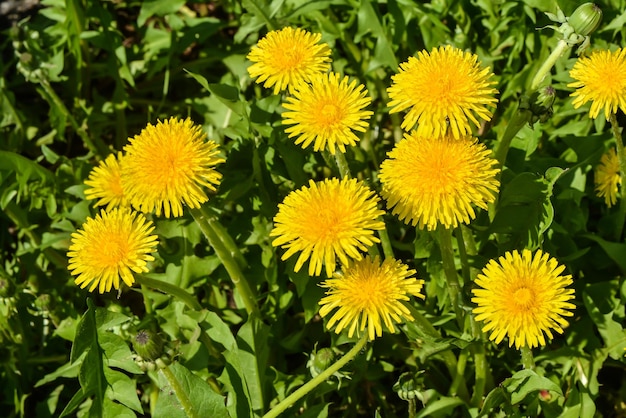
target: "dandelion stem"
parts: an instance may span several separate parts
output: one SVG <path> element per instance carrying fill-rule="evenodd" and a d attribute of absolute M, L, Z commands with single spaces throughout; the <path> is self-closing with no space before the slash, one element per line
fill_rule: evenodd
<path fill-rule="evenodd" d="M 254 295 L 236 260 L 237 256 L 232 253 L 233 244 L 227 246 L 224 242 L 232 239 L 223 228 L 218 228 L 214 225 L 218 223 L 214 216 L 209 213 L 205 206 L 198 209 L 190 209 L 190 212 L 225 268 L 241 297 L 248 315 L 259 312 Z"/>
<path fill-rule="evenodd" d="M 611 129 L 616 141 L 617 155 L 619 163 L 621 183 L 621 195 L 619 211 L 617 221 L 617 227 L 615 233 L 616 241 L 620 242 L 622 236 L 624 224 L 626 220 L 626 193 L 623 191 L 626 186 L 626 153 L 623 142 L 622 137 L 615 113 L 612 113 L 610 117 Z"/>
<path fill-rule="evenodd" d="M 335 155 L 334 153 L 336 163 L 341 177 L 342 179 L 351 177 L 351 175 L 348 163 L 346 158 L 344 154 L 340 150 L 336 150 Z"/>
<path fill-rule="evenodd" d="M 572 47 L 564 40 L 560 39 L 555 48 L 549 56 L 543 63 L 535 75 L 531 83 L 530 90 L 531 92 L 537 89 L 540 84 L 551 70 L 560 57 L 567 51 Z"/>
<path fill-rule="evenodd" d="M 136 280 L 142 287 L 146 286 L 151 288 L 173 296 L 183 302 L 192 310 L 200 311 L 202 308 L 201 306 L 194 296 L 176 285 L 159 280 L 149 278 L 143 275 L 137 275 Z"/>
<path fill-rule="evenodd" d="M 394 258 L 394 254 L 390 239 L 386 227 L 384 229 L 380 230 L 377 231 L 379 237 L 381 242 L 381 244 L 385 258 Z"/>
<path fill-rule="evenodd" d="M 351 350 L 350 350 L 341 358 L 335 363 L 295 391 L 265 414 L 262 418 L 272 418 L 276 417 L 320 384 L 328 379 L 332 375 L 338 371 L 355 357 L 365 346 L 368 337 L 366 332 Z"/>
<path fill-rule="evenodd" d="M 522 362 L 524 369 L 528 369 L 532 370 L 535 368 L 535 364 L 531 348 L 526 345 L 523 345 L 520 350 L 521 352 Z"/>
<path fill-rule="evenodd" d="M 452 234 L 451 229 L 440 227 L 438 228 L 439 236 L 439 244 L 441 252 L 444 271 L 451 302 L 456 315 L 459 326 L 462 331 L 464 322 L 464 316 L 461 307 L 461 301 L 459 297 L 460 290 L 460 286 L 454 260 L 454 253 L 452 243 Z"/>
<path fill-rule="evenodd" d="M 456 394 L 458 390 L 459 384 L 465 380 L 464 373 L 465 375 L 465 369 L 467 362 L 467 349 L 462 349 L 457 361 L 455 374 L 451 385 L 449 389 L 449 394 Z"/>
<path fill-rule="evenodd" d="M 180 403 L 183 410 L 186 416 L 190 418 L 194 418 L 198 417 L 194 410 L 193 405 L 191 401 L 183 387 L 174 374 L 168 365 L 160 370 L 166 378 L 171 388 L 175 394 Z"/>

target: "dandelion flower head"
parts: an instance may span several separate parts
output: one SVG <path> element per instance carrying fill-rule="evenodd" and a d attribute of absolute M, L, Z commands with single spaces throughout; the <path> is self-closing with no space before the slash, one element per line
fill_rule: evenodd
<path fill-rule="evenodd" d="M 476 315 L 476 320 L 484 322 L 483 332 L 491 332 L 490 339 L 499 344 L 507 335 L 511 347 L 514 343 L 516 348 L 546 346 L 546 340 L 544 334 L 553 339 L 552 329 L 560 334 L 569 323 L 562 317 L 574 315 L 569 311 L 576 307 L 570 302 L 574 297 L 574 290 L 566 287 L 573 283 L 570 275 L 561 275 L 565 268 L 548 254 L 539 250 L 533 255 L 530 250 L 523 250 L 521 256 L 518 251 L 508 252 L 497 261 L 491 260 L 478 276 L 475 283 L 479 288 L 471 290 L 474 295 L 472 301 L 478 305 L 473 311 Z"/>
<path fill-rule="evenodd" d="M 329 330 L 335 327 L 335 332 L 339 333 L 347 327 L 350 338 L 356 330 L 358 334 L 366 330 L 369 340 L 382 336 L 382 323 L 391 333 L 395 332 L 395 324 L 414 319 L 405 304 L 412 295 L 423 299 L 424 295 L 420 293 L 424 282 L 413 277 L 415 270 L 409 270 L 407 266 L 394 259 L 385 259 L 381 264 L 378 257 L 372 258 L 368 256 L 358 261 L 353 261 L 342 267 L 342 272 L 321 283 L 322 287 L 327 288 L 326 296 L 320 301 L 320 314 L 323 318 L 332 311 L 337 309 L 326 325 Z"/>
<path fill-rule="evenodd" d="M 111 154 L 89 173 L 88 179 L 84 182 L 89 188 L 85 190 L 85 195 L 88 200 L 98 199 L 93 206 L 102 206 L 106 205 L 106 209 L 110 210 L 116 207 L 121 207 L 128 206 L 128 200 L 123 190 L 121 176 L 120 162 L 124 155 L 119 151 L 116 156 L 115 152 Z"/>
<path fill-rule="evenodd" d="M 597 118 L 603 109 L 606 120 L 620 108 L 626 113 L 626 49 L 621 48 L 613 52 L 607 50 L 593 52 L 589 57 L 579 57 L 569 74 L 575 81 L 567 85 L 577 89 L 572 93 L 574 109 L 591 100 L 591 106 L 589 114 L 591 118 Z"/>
<path fill-rule="evenodd" d="M 309 275 L 320 276 L 323 265 L 329 278 L 334 271 L 337 257 L 344 265 L 351 259 L 361 259 L 361 251 L 366 251 L 368 247 L 380 241 L 374 235 L 374 231 L 384 229 L 384 223 L 376 219 L 385 212 L 377 208 L 378 199 L 369 188 L 355 179 L 327 179 L 321 182 L 310 181 L 309 185 L 291 192 L 279 206 L 278 212 L 274 219 L 274 227 L 270 234 L 274 239 L 273 246 L 280 246 L 286 250 L 282 257 L 284 261 L 296 253 L 301 252 L 293 269 L 297 272 L 309 258 Z"/>
<path fill-rule="evenodd" d="M 147 263 L 154 260 L 153 253 L 158 242 L 156 235 L 150 235 L 154 228 L 152 222 L 147 220 L 141 213 L 135 212 L 127 208 L 115 208 L 110 211 L 103 210 L 94 218 L 88 218 L 79 230 L 71 235 L 71 243 L 67 255 L 69 259 L 68 268 L 73 276 L 77 276 L 74 282 L 82 288 L 89 286 L 89 292 L 97 288 L 100 293 L 108 292 L 113 288 L 120 289 L 120 277 L 126 285 L 131 286 L 134 282 L 133 272 L 139 273 L 148 272 Z"/>
<path fill-rule="evenodd" d="M 287 88 L 291 91 L 302 82 L 308 82 L 312 75 L 328 71 L 330 67 L 330 47 L 325 43 L 319 43 L 321 37 L 320 33 L 313 34 L 299 28 L 286 27 L 279 30 L 271 31 L 252 48 L 247 58 L 254 63 L 248 69 L 250 76 L 256 79 L 256 83 L 262 83 L 265 88 L 273 88 L 273 93 L 277 94 Z"/>
<path fill-rule="evenodd" d="M 487 204 L 494 201 L 499 188 L 497 161 L 490 157 L 491 151 L 471 136 L 457 140 L 449 134 L 441 138 L 428 138 L 421 136 L 414 131 L 397 144 L 388 154 L 388 158 L 381 164 L 379 178 L 383 186 L 381 194 L 387 202 L 387 207 L 403 221 L 423 229 L 433 230 L 439 225 L 448 228 L 454 228 L 460 223 L 468 224 L 476 216 L 474 206 L 487 210 Z"/>
<path fill-rule="evenodd" d="M 166 217 L 178 217 L 183 215 L 183 203 L 192 208 L 197 208 L 209 199 L 205 189 L 215 191 L 222 177 L 214 168 L 218 163 L 225 162 L 219 155 L 218 145 L 212 141 L 207 141 L 201 127 L 193 124 L 190 119 L 182 120 L 171 118 L 163 122 L 159 121 L 156 126 L 149 124 L 141 133 L 130 140 L 130 144 L 124 148 L 126 153 L 122 166 L 122 179 L 124 190 L 133 206 L 145 213 L 155 211 L 158 217 L 163 212 Z"/>
<path fill-rule="evenodd" d="M 487 106 L 492 106 L 497 102 L 494 75 L 489 68 L 482 68 L 478 62 L 478 56 L 447 45 L 439 48 L 434 48 L 431 52 L 423 51 L 418 52 L 417 57 L 409 57 L 408 61 L 400 64 L 399 72 L 392 77 L 392 85 L 387 89 L 391 100 L 388 104 L 391 108 L 390 113 L 400 112 L 408 109 L 401 126 L 408 131 L 417 126 L 418 135 L 440 137 L 450 130 L 455 140 L 471 134 L 471 123 L 480 127 L 479 119 L 490 121 L 492 113 Z"/>
<path fill-rule="evenodd" d="M 347 76 L 341 78 L 339 74 L 330 73 L 328 74 L 317 74 L 311 77 L 310 84 L 301 84 L 286 101 L 283 105 L 288 111 L 283 113 L 283 124 L 294 125 L 286 129 L 290 137 L 297 137 L 295 142 L 305 148 L 314 142 L 314 151 L 327 149 L 334 154 L 336 145 L 341 152 L 346 152 L 345 145 L 353 145 L 360 140 L 352 130 L 364 132 L 368 126 L 368 120 L 373 113 L 363 109 L 372 102 L 363 86 L 355 81 L 350 82 Z"/>
<path fill-rule="evenodd" d="M 599 164 L 595 171 L 595 190 L 598 196 L 604 198 L 608 207 L 610 207 L 617 202 L 618 187 L 621 186 L 621 178 L 619 162 L 615 149 L 611 148 L 608 152 L 603 155 Z"/>

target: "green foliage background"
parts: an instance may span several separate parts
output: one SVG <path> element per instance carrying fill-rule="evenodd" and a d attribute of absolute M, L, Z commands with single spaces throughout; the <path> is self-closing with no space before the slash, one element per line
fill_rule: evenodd
<path fill-rule="evenodd" d="M 323 291 L 307 274 L 293 272 L 294 259 L 282 263 L 268 236 L 277 207 L 286 194 L 312 180 L 337 175 L 336 167 L 323 154 L 301 149 L 286 137 L 281 122 L 281 98 L 253 83 L 247 75 L 246 53 L 267 31 L 290 25 L 321 33 L 333 51 L 332 68 L 364 83 L 373 99 L 371 128 L 347 154 L 353 174 L 378 189 L 377 170 L 386 153 L 402 135 L 399 116 L 388 114 L 386 89 L 400 62 L 419 51 L 447 44 L 472 51 L 497 75 L 500 97 L 493 120 L 478 131 L 481 141 L 493 149 L 517 109 L 518 99 L 558 40 L 544 12 L 556 12 L 556 2 L 533 0 L 516 1 L 462 0 L 419 2 L 404 0 L 336 0 L 150 1 L 42 0 L 39 6 L 16 17 L 3 16 L 0 70 L 0 279 L 0 403 L 7 416 L 184 416 L 179 401 L 161 373 L 141 369 L 133 359 L 129 342 L 137 329 L 158 329 L 174 356 L 171 369 L 203 416 L 260 416 L 310 377 L 309 356 L 322 346 L 345 353 L 349 338 L 326 331 L 317 310 Z M 408 227 L 389 214 L 385 219 L 396 257 L 411 265 L 425 281 L 426 300 L 413 306 L 435 326 L 429 330 L 409 322 L 399 334 L 386 334 L 374 342 L 337 376 L 317 388 L 284 416 L 407 416 L 409 406 L 392 388 L 404 372 L 411 376 L 420 416 L 475 416 L 626 417 L 624 302 L 625 298 L 626 244 L 616 233 L 619 215 L 594 194 L 593 168 L 613 141 L 607 122 L 588 118 L 588 105 L 575 110 L 571 104 L 568 72 L 576 55 L 559 60 L 550 77 L 558 96 L 548 122 L 524 127 L 513 142 L 502 176 L 501 192 L 493 223 L 484 211 L 462 233 L 474 234 L 477 255 L 470 257 L 472 278 L 488 261 L 511 249 L 542 248 L 558 259 L 574 277 L 576 311 L 569 328 L 544 348 L 535 350 L 535 371 L 522 370 L 519 351 L 473 338 L 458 327 L 448 301 L 438 244 L 433 234 Z M 65 265 L 70 234 L 97 211 L 83 198 L 83 181 L 99 160 L 121 147 L 147 124 L 173 116 L 190 117 L 221 145 L 227 160 L 218 169 L 225 177 L 210 205 L 245 257 L 239 262 L 256 292 L 261 315 L 248 318 L 223 266 L 189 215 L 179 219 L 154 219 L 161 242 L 151 276 L 193 292 L 204 309 L 196 312 L 168 295 L 139 287 L 105 295 L 89 294 L 74 285 Z M 602 0 L 603 24 L 591 38 L 591 49 L 624 47 L 626 4 L 623 0 Z M 490 371 L 484 401 L 472 392 L 476 366 Z M 471 354 L 480 347 L 486 348 L 488 365 L 476 365 Z M 567 16 L 579 3 L 558 1 Z M 468 295 L 473 283 L 465 282 L 464 292 Z"/>

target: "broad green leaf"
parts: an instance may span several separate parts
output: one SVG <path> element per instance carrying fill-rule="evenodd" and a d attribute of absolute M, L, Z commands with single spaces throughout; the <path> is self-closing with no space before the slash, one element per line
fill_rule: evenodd
<path fill-rule="evenodd" d="M 231 418 L 224 404 L 224 397 L 214 392 L 206 382 L 178 363 L 174 363 L 168 366 L 171 375 L 164 370 L 160 370 L 158 376 L 160 391 L 155 409 L 154 418 L 187 418 L 187 415 L 183 409 L 178 396 L 187 396 L 191 404 L 192 409 L 195 413 L 195 416 L 222 418 Z"/>
<path fill-rule="evenodd" d="M 141 3 L 141 8 L 139 12 L 139 16 L 137 18 L 137 24 L 139 27 L 143 26 L 148 19 L 153 16 L 164 16 L 168 14 L 176 13 L 185 4 L 185 0 L 146 0 Z"/>
<path fill-rule="evenodd" d="M 103 331 L 99 333 L 99 342 L 105 356 L 107 366 L 124 370 L 130 373 L 139 374 L 143 374 L 143 372 L 134 360 L 130 349 L 126 341 L 119 336 L 112 333 L 112 332 Z"/>
<path fill-rule="evenodd" d="M 105 374 L 108 384 L 105 394 L 107 398 L 117 401 L 129 408 L 141 414 L 143 411 L 141 403 L 137 395 L 136 381 L 132 379 L 124 373 L 107 368 L 105 370 Z"/>
<path fill-rule="evenodd" d="M 452 415 L 452 411 L 458 406 L 465 405 L 465 402 L 458 398 L 446 397 L 441 397 L 441 398 L 433 402 L 428 403 L 424 408 L 420 410 L 416 417 L 418 418 L 434 416 L 439 414 Z"/>
<path fill-rule="evenodd" d="M 78 375 L 80 367 L 80 363 L 76 362 L 77 363 L 67 363 L 60 367 L 56 370 L 48 374 L 37 382 L 33 387 L 38 387 L 51 382 L 61 377 L 68 378 L 76 378 Z"/>
<path fill-rule="evenodd" d="M 585 234 L 584 237 L 597 242 L 600 246 L 612 260 L 613 260 L 623 273 L 626 273 L 626 257 L 623 255 L 626 254 L 626 244 L 620 243 L 616 243 L 607 241 L 594 234 Z"/>
<path fill-rule="evenodd" d="M 548 390 L 562 396 L 563 394 L 560 387 L 551 380 L 545 377 L 540 376 L 532 370 L 525 369 L 516 373 L 510 378 L 505 380 L 503 384 L 504 388 L 511 394 L 511 403 L 515 405 L 519 403 L 530 393 L 537 392 L 541 390 Z"/>
<path fill-rule="evenodd" d="M 258 413 L 263 413 L 265 409 L 265 396 L 269 391 L 266 377 L 269 354 L 268 337 L 269 327 L 255 316 L 251 316 L 248 320 L 241 328 L 237 334 L 238 354 L 239 361 L 241 366 L 250 395 L 253 409 Z"/>

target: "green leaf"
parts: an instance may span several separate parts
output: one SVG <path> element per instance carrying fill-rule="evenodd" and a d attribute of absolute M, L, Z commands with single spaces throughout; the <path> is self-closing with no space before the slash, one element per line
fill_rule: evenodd
<path fill-rule="evenodd" d="M 623 273 L 626 273 L 626 257 L 623 255 L 626 254 L 626 244 L 620 243 L 616 243 L 607 241 L 594 234 L 585 234 L 584 237 L 597 242 L 600 246 L 612 260 L 613 260 Z"/>
<path fill-rule="evenodd" d="M 261 415 L 265 409 L 265 394 L 268 393 L 266 374 L 269 355 L 268 336 L 270 328 L 255 316 L 251 316 L 246 323 L 242 326 L 237 335 L 238 353 L 239 360 L 250 395 L 253 409 Z"/>
<path fill-rule="evenodd" d="M 456 397 L 455 398 L 449 397 L 441 397 L 441 398 L 433 402 L 428 403 L 416 416 L 417 418 L 433 416 L 439 414 L 443 414 L 444 416 L 448 416 L 452 415 L 451 413 L 457 406 L 466 404 L 464 401 Z"/>
<path fill-rule="evenodd" d="M 164 16 L 168 14 L 176 13 L 187 2 L 184 0 L 146 0 L 141 3 L 141 8 L 137 20 L 137 24 L 139 27 L 143 26 L 148 19 L 153 16 Z"/>
<path fill-rule="evenodd" d="M 105 395 L 111 400 L 115 400 L 141 414 L 143 413 L 142 405 L 137 395 L 136 381 L 132 379 L 128 376 L 121 372 L 106 368 L 105 370 L 105 374 L 108 384 Z"/>
<path fill-rule="evenodd" d="M 503 382 L 503 385 L 511 395 L 511 403 L 515 405 L 521 402 L 528 394 L 542 390 L 548 390 L 557 394 L 562 397 L 563 395 L 560 387 L 551 380 L 538 374 L 532 370 L 524 369 L 514 374 L 511 378 L 507 379 Z"/>
<path fill-rule="evenodd" d="M 187 395 L 197 416 L 217 418 L 231 418 L 224 404 L 224 397 L 214 392 L 206 382 L 178 363 L 174 363 L 168 366 L 181 388 Z M 155 408 L 154 418 L 187 418 L 174 389 L 171 382 L 167 378 L 163 371 L 159 371 L 158 377 L 160 392 Z"/>
<path fill-rule="evenodd" d="M 217 314 L 213 312 L 209 312 L 206 317 L 205 321 L 210 325 L 210 328 L 205 326 L 206 332 L 212 340 L 221 344 L 225 347 L 223 354 L 226 360 L 226 364 L 223 372 L 219 379 L 225 386 L 229 388 L 229 411 L 232 416 L 253 416 L 251 396 L 246 383 L 246 378 L 240 362 L 237 343 L 229 328 Z"/>
<path fill-rule="evenodd" d="M 80 363 L 66 363 L 53 372 L 47 374 L 34 385 L 34 387 L 38 387 L 44 385 L 53 381 L 60 377 L 69 378 L 76 378 L 78 375 L 80 367 Z"/>
<path fill-rule="evenodd" d="M 143 374 L 143 372 L 134 360 L 132 353 L 126 341 L 119 336 L 107 331 L 99 332 L 99 342 L 105 356 L 106 362 L 108 367 L 112 367 L 124 370 L 130 373 L 139 374 Z"/>
<path fill-rule="evenodd" d="M 594 400 L 589 394 L 588 390 L 578 382 L 570 391 L 562 413 L 559 418 L 568 418 L 591 417 L 595 416 L 596 409 Z"/>

